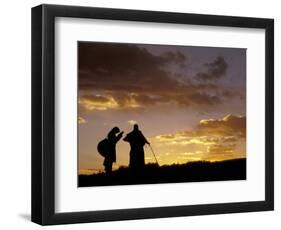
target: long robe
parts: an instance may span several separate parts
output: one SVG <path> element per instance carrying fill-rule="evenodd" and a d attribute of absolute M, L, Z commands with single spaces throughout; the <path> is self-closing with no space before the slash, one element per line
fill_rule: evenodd
<path fill-rule="evenodd" d="M 116 162 L 116 146 L 117 142 L 121 139 L 123 132 L 118 134 L 116 137 L 115 131 L 114 133 L 112 129 L 107 136 L 108 144 L 107 149 L 107 153 L 104 160 L 103 164 L 105 167 L 105 169 L 106 173 L 110 174 L 112 170 L 112 166 L 113 162 Z"/>
<path fill-rule="evenodd" d="M 144 149 L 143 148 L 146 143 L 148 144 L 149 143 L 144 136 L 141 131 L 137 130 L 134 130 L 128 134 L 127 135 L 123 140 L 127 142 L 129 142 L 131 148 L 130 153 L 130 159 L 129 166 L 130 168 L 138 170 L 143 168 L 145 164 L 144 151 Z"/>

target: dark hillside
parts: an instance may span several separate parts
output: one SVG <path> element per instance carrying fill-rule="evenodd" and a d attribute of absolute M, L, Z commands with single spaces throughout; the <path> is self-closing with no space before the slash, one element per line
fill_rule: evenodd
<path fill-rule="evenodd" d="M 234 159 L 236 160 L 231 160 L 216 162 L 209 162 L 205 161 L 191 162 L 184 164 L 165 165 L 160 167 L 155 164 L 147 164 L 144 169 L 140 174 L 136 174 L 126 167 L 122 167 L 112 173 L 112 176 L 108 177 L 104 173 L 100 173 L 91 175 L 78 175 L 78 186 L 81 187 L 97 186 L 118 185 L 146 184 L 163 183 L 195 182 L 206 181 L 243 180 L 246 180 L 246 159 Z"/>

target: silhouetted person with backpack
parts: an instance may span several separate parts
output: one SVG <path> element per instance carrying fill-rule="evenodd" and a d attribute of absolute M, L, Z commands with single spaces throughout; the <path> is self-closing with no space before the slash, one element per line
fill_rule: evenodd
<path fill-rule="evenodd" d="M 126 136 L 123 140 L 129 143 L 131 148 L 130 153 L 130 160 L 129 167 L 136 172 L 140 172 L 144 167 L 145 163 L 144 154 L 144 150 L 143 148 L 145 144 L 150 144 L 139 129 L 138 125 L 136 124 L 135 124 L 132 132 L 128 133 Z"/>
<path fill-rule="evenodd" d="M 111 175 L 112 171 L 112 166 L 113 162 L 116 162 L 116 145 L 118 141 L 122 138 L 123 132 L 124 131 L 120 132 L 120 130 L 118 127 L 114 127 L 108 134 L 106 139 L 100 141 L 97 147 L 99 153 L 104 157 L 104 161 L 103 164 L 105 168 L 105 171 L 107 175 Z"/>

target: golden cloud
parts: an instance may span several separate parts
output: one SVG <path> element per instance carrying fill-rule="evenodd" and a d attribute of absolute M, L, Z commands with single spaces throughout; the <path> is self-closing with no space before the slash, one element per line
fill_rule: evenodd
<path fill-rule="evenodd" d="M 133 125 L 137 124 L 137 121 L 133 120 L 130 120 L 129 119 L 128 124 Z"/>
<path fill-rule="evenodd" d="M 123 100 L 119 100 L 110 95 L 92 95 L 86 94 L 88 95 L 83 95 L 79 97 L 79 102 L 78 102 L 80 106 L 88 111 L 99 110 L 101 111 L 111 109 L 137 108 L 141 106 L 136 102 L 136 101 L 133 96 L 133 94 L 128 97 L 124 98 Z"/>
<path fill-rule="evenodd" d="M 186 144 L 191 143 L 205 144 L 206 145 L 215 144 L 220 141 L 227 142 L 233 142 L 237 141 L 237 138 L 244 138 L 246 135 L 246 117 L 244 116 L 227 115 L 221 119 L 205 119 L 200 121 L 199 124 L 192 129 L 171 134 L 165 134 L 154 137 L 161 142 L 179 143 L 181 142 Z"/>
<path fill-rule="evenodd" d="M 233 137 L 234 135 L 242 137 L 246 137 L 246 116 L 237 116 L 229 114 L 222 119 L 209 119 L 201 120 L 197 128 L 199 131 L 210 134 L 215 134 L 223 136 L 229 136 Z"/>
<path fill-rule="evenodd" d="M 110 97 L 106 97 L 98 95 L 86 95 L 80 98 L 78 103 L 87 110 L 106 110 L 109 108 L 117 108 L 118 106 L 118 104 L 114 98 L 109 96 Z"/>
<path fill-rule="evenodd" d="M 87 123 L 85 119 L 81 117 L 78 117 L 78 124 L 83 124 Z"/>
<path fill-rule="evenodd" d="M 215 154 L 226 154 L 233 153 L 234 151 L 233 147 L 231 146 L 227 146 L 219 144 L 214 144 L 216 145 L 208 146 L 207 151 L 208 153 Z"/>
<path fill-rule="evenodd" d="M 180 156 L 181 154 L 181 159 L 197 159 L 199 158 L 205 160 L 216 160 L 231 159 L 237 157 L 245 157 L 245 152 L 241 149 L 237 152 L 236 146 L 245 146 L 246 126 L 246 117 L 244 116 L 227 115 L 221 119 L 208 119 L 202 120 L 193 128 L 189 130 L 168 134 L 159 135 L 154 137 L 154 143 L 159 143 L 159 146 L 169 146 L 169 149 L 176 149 Z M 178 152 L 183 150 L 186 152 Z"/>
<path fill-rule="evenodd" d="M 158 140 L 163 143 L 173 144 L 178 145 L 187 145 L 194 144 L 205 145 L 209 145 L 216 144 L 216 140 L 214 138 L 210 138 L 206 136 L 199 136 L 197 137 L 193 136 L 189 136 L 184 132 L 179 132 L 179 133 L 164 135 L 159 135 L 155 137 Z"/>

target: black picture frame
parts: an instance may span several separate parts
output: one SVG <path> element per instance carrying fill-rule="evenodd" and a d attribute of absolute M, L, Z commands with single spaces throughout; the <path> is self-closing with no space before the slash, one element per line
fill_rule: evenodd
<path fill-rule="evenodd" d="M 116 9 L 52 5 L 42 5 L 32 8 L 32 202 L 31 213 L 33 222 L 43 225 L 65 224 L 91 222 L 123 220 L 149 218 L 155 218 L 215 214 L 274 210 L 274 204 L 274 20 L 270 19 L 193 14 Z M 265 132 L 265 200 L 233 203 L 229 203 L 190 205 L 163 207 L 144 208 L 98 211 L 55 213 L 55 78 L 55 65 L 54 29 L 56 17 L 62 17 L 117 20 L 162 23 L 185 24 L 219 26 L 265 29 L 265 88 L 266 92 L 265 119 L 266 127 Z"/>

